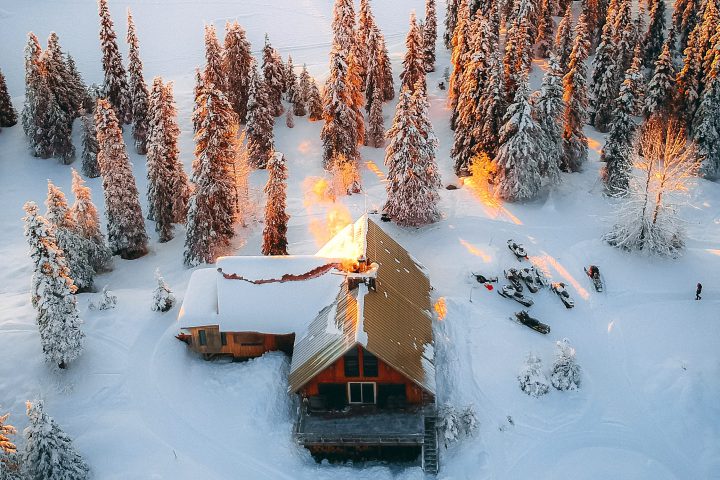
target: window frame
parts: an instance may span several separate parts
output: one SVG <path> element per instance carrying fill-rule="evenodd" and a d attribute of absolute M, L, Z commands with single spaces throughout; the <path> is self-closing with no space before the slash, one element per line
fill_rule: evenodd
<path fill-rule="evenodd" d="M 346 352 L 343 356 L 343 373 L 346 378 L 361 378 L 360 355 L 357 347 L 353 347 L 352 349 Z M 348 373 L 348 364 L 347 360 L 350 355 L 350 357 L 354 356 L 356 364 L 354 372 Z M 353 374 L 351 373 L 356 372 Z"/>
<path fill-rule="evenodd" d="M 199 345 L 202 346 L 207 346 L 207 333 L 205 329 L 199 329 L 198 331 L 198 335 Z"/>
<path fill-rule="evenodd" d="M 347 382 L 347 392 L 348 404 L 355 405 L 377 405 L 377 382 Z M 363 390 L 363 385 L 372 385 L 373 389 L 373 396 L 372 401 L 365 401 Z M 352 400 L 351 389 L 352 384 L 360 385 L 360 401 L 358 402 Z"/>
<path fill-rule="evenodd" d="M 221 341 L 221 345 L 223 346 L 227 346 L 227 336 L 226 332 L 221 332 L 220 335 Z"/>
<path fill-rule="evenodd" d="M 374 378 L 379 377 L 379 358 L 364 348 L 363 350 L 362 373 L 364 377 Z M 366 369 L 366 362 L 369 355 L 375 361 L 374 368 L 374 372 L 368 373 Z"/>

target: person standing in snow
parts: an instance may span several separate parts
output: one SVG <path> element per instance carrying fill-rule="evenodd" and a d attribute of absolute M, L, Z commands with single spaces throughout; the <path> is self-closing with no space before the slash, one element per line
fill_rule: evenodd
<path fill-rule="evenodd" d="M 703 284 L 699 283 L 698 282 L 696 292 L 696 296 L 695 300 L 699 300 L 701 299 L 702 285 Z"/>

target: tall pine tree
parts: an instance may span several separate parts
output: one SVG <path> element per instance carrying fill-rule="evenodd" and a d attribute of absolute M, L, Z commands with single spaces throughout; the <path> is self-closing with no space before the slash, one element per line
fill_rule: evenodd
<path fill-rule="evenodd" d="M 256 68 L 253 68 L 253 74 L 251 80 L 248 103 L 247 126 L 247 133 L 249 161 L 250 165 L 256 168 L 265 168 L 274 149 L 273 142 L 273 115 L 270 106 L 267 84 L 261 79 Z"/>
<path fill-rule="evenodd" d="M 12 104 L 12 102 L 7 89 L 5 78 L 1 70 L 0 72 L 0 128 L 14 126 L 17 122 L 17 114 Z"/>
<path fill-rule="evenodd" d="M 720 41 L 715 47 L 715 58 L 700 100 L 700 104 L 695 114 L 692 132 L 692 140 L 696 146 L 700 164 L 699 173 L 706 178 L 713 180 L 720 177 Z"/>
<path fill-rule="evenodd" d="M 138 196 L 138 192 L 118 121 L 108 100 L 100 99 L 97 104 L 95 119 L 99 149 L 97 157 L 103 181 L 109 245 L 113 254 L 118 254 L 125 259 L 139 258 L 147 253 L 147 236 Z"/>
<path fill-rule="evenodd" d="M 435 71 L 435 58 L 436 60 L 435 50 L 437 38 L 437 20 L 435 0 L 426 0 L 425 9 L 425 23 L 423 31 L 423 56 L 425 64 L 425 72 L 431 72 Z"/>
<path fill-rule="evenodd" d="M 104 81 L 103 90 L 115 112 L 117 118 L 123 123 L 129 124 L 132 119 L 132 110 L 131 97 L 127 80 L 127 76 L 117 44 L 117 39 L 114 29 L 114 25 L 108 9 L 107 0 L 98 0 L 100 20 L 100 41 L 102 53 L 102 62 L 104 74 Z"/>
<path fill-rule="evenodd" d="M 573 48 L 568 65 L 568 72 L 563 79 L 565 109 L 564 116 L 563 141 L 562 169 L 567 172 L 579 172 L 583 163 L 587 160 L 588 150 L 588 142 L 583 130 L 587 115 L 587 81 L 586 60 L 588 56 L 590 44 L 587 33 L 584 15 L 580 15 L 578 22 Z"/>
<path fill-rule="evenodd" d="M 83 348 L 84 334 L 80 328 L 81 321 L 78 316 L 76 300 L 73 294 L 76 290 L 63 251 L 57 245 L 54 229 L 50 223 L 38 214 L 38 206 L 33 202 L 27 202 L 24 207 L 25 213 L 25 234 L 30 247 L 30 255 L 34 265 L 31 294 L 31 301 L 37 312 L 37 321 L 43 352 L 47 362 L 58 365 L 62 369 L 81 355 Z"/>
<path fill-rule="evenodd" d="M 223 67 L 227 77 L 227 95 L 230 102 L 241 123 L 245 123 L 247 116 L 247 106 L 249 94 L 253 60 L 251 53 L 251 45 L 247 39 L 245 30 L 236 22 L 226 24 L 226 31 L 223 55 Z"/>
<path fill-rule="evenodd" d="M 281 58 L 277 51 L 270 44 L 269 39 L 266 34 L 265 41 L 265 45 L 263 51 L 263 59 L 262 68 L 265 86 L 268 97 L 270 110 L 275 118 L 283 114 L 284 108 L 281 101 L 285 76 L 284 66 Z"/>
<path fill-rule="evenodd" d="M 227 247 L 234 233 L 234 185 L 232 173 L 236 150 L 237 120 L 232 107 L 221 92 L 210 85 L 200 91 L 196 103 L 194 114 L 198 128 L 195 138 L 196 144 L 192 178 L 194 189 L 189 201 L 184 256 L 184 263 L 190 267 L 203 263 L 212 263 L 223 249 Z"/>
<path fill-rule="evenodd" d="M 673 65 L 669 42 L 665 42 L 662 50 L 656 62 L 654 74 L 647 86 L 644 113 L 647 119 L 654 114 L 664 114 L 670 112 L 672 107 L 673 85 L 675 77 L 675 70 Z"/>
<path fill-rule="evenodd" d="M 541 131 L 542 157 L 540 158 L 539 169 L 541 175 L 549 180 L 550 184 L 557 184 L 560 180 L 560 170 L 562 150 L 562 117 L 564 109 L 563 94 L 563 73 L 560 68 L 559 61 L 555 55 L 551 55 L 548 64 L 548 69 L 544 76 L 540 92 L 533 98 L 533 116 Z"/>
<path fill-rule="evenodd" d="M 613 119 L 611 125 L 610 131 L 601 155 L 601 159 L 605 164 L 601 173 L 607 193 L 612 196 L 623 196 L 627 194 L 632 170 L 632 162 L 631 157 L 636 126 L 632 118 L 635 107 L 635 99 L 633 89 L 634 74 L 631 67 L 626 73 L 624 81 L 620 88 L 619 95 L 615 102 Z"/>
<path fill-rule="evenodd" d="M 72 190 L 75 198 L 71 209 L 71 213 L 74 223 L 76 232 L 90 244 L 90 255 L 89 262 L 93 269 L 98 273 L 110 270 L 112 254 L 105 241 L 105 238 L 100 229 L 100 222 L 98 212 L 96 207 L 92 201 L 91 190 L 85 184 L 81 176 L 73 169 Z"/>
<path fill-rule="evenodd" d="M 665 19 L 666 15 L 665 0 L 652 0 L 649 13 L 650 17 L 650 22 L 646 33 L 642 41 L 644 46 L 645 55 L 644 62 L 645 67 L 652 67 L 662 50 L 665 39 Z"/>
<path fill-rule="evenodd" d="M 286 194 L 287 170 L 284 155 L 278 152 L 273 154 L 268 164 L 269 178 L 264 190 L 267 198 L 265 211 L 262 250 L 262 255 L 288 255 L 287 228 L 289 217 L 286 212 Z"/>
<path fill-rule="evenodd" d="M 26 445 L 23 457 L 24 472 L 28 480 L 85 480 L 90 478 L 89 468 L 80 455 L 75 449 L 70 438 L 44 410 L 43 401 L 37 400 L 33 402 L 27 402 L 28 425 L 24 431 Z"/>
<path fill-rule="evenodd" d="M 148 123 L 148 107 L 149 95 L 142 71 L 142 62 L 139 55 L 139 45 L 135 29 L 133 18 L 130 10 L 128 8 L 128 23 L 127 42 L 129 46 L 129 64 L 128 69 L 130 94 L 132 106 L 132 131 L 135 142 L 135 148 L 138 154 L 144 155 L 147 151 Z"/>
<path fill-rule="evenodd" d="M 226 78 L 227 74 L 224 68 L 223 59 L 224 55 L 218 39 L 215 27 L 212 25 L 206 25 L 204 35 L 206 64 L 204 69 L 203 78 L 205 85 L 211 86 L 219 91 L 224 93 L 226 90 Z"/>
<path fill-rule="evenodd" d="M 410 18 L 410 28 L 406 37 L 406 50 L 405 57 L 403 61 L 403 70 L 400 75 L 401 83 L 401 88 L 407 87 L 413 92 L 416 85 L 421 85 L 425 90 L 425 65 L 423 57 L 423 39 L 421 30 L 418 26 L 414 12 L 412 12 Z"/>
<path fill-rule="evenodd" d="M 617 48 L 614 42 L 615 35 L 613 22 L 606 22 L 603 28 L 600 43 L 597 48 L 592 62 L 593 70 L 591 89 L 590 95 L 593 107 L 592 122 L 596 129 L 601 132 L 607 132 L 613 115 L 613 104 L 617 96 L 617 74 L 615 70 L 617 66 Z"/>
<path fill-rule="evenodd" d="M 84 175 L 91 178 L 95 178 L 100 176 L 100 171 L 97 159 L 98 146 L 93 114 L 81 116 L 81 137 L 82 149 L 81 158 L 82 164 L 81 168 Z"/>

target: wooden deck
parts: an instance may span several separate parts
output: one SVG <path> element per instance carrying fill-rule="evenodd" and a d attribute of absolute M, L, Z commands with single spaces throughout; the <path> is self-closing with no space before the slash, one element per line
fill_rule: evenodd
<path fill-rule="evenodd" d="M 306 446 L 313 445 L 422 445 L 424 437 L 424 421 L 425 417 L 423 409 L 387 411 L 364 407 L 350 407 L 346 410 L 331 412 L 309 412 L 302 408 L 295 429 L 295 437 L 298 443 Z"/>

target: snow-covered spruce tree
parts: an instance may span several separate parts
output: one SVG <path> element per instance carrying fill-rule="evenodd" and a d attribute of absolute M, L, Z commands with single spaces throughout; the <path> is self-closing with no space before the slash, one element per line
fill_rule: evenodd
<path fill-rule="evenodd" d="M 287 170 L 283 153 L 275 152 L 268 163 L 269 178 L 264 190 L 266 195 L 266 204 L 264 221 L 262 251 L 262 255 L 288 255 L 287 224 L 289 217 L 286 212 L 286 194 Z"/>
<path fill-rule="evenodd" d="M 24 476 L 29 480 L 85 480 L 90 478 L 89 468 L 80 455 L 75 449 L 70 438 L 44 410 L 43 402 L 39 399 L 32 402 L 27 402 L 28 425 L 23 432 L 25 437 L 26 444 L 23 459 Z"/>
<path fill-rule="evenodd" d="M 497 151 L 499 141 L 500 131 L 503 125 L 503 118 L 506 108 L 506 103 L 504 99 L 504 91 L 503 66 L 500 52 L 498 48 L 491 56 L 487 68 L 489 73 L 489 77 L 486 83 L 479 108 L 482 128 L 480 136 L 480 141 L 477 148 L 478 152 L 483 152 L 489 157 L 494 157 Z"/>
<path fill-rule="evenodd" d="M 160 273 L 160 269 L 156 269 L 155 274 L 157 285 L 153 292 L 153 299 L 151 308 L 153 311 L 166 312 L 172 308 L 176 300 L 175 297 L 170 288 Z"/>
<path fill-rule="evenodd" d="M 0 480 L 23 480 L 21 473 L 21 457 L 17 450 L 16 446 L 12 441 L 11 435 L 15 435 L 17 432 L 16 428 L 6 422 L 10 414 L 0 415 Z"/>
<path fill-rule="evenodd" d="M 378 27 L 375 24 L 374 28 L 378 31 L 377 42 L 377 47 L 379 66 L 378 68 L 383 72 L 382 78 L 383 78 L 382 82 L 384 97 L 384 101 L 390 101 L 394 99 L 395 95 L 393 74 L 391 62 L 390 62 L 388 50 L 386 46 L 385 39 Z"/>
<path fill-rule="evenodd" d="M 247 107 L 252 69 L 252 63 L 251 46 L 246 37 L 246 32 L 238 22 L 226 23 L 223 56 L 223 68 L 226 74 L 227 84 L 227 96 L 241 123 L 245 123 L 247 116 Z"/>
<path fill-rule="evenodd" d="M 567 338 L 556 342 L 557 350 L 550 378 L 552 386 L 560 391 L 575 390 L 579 388 L 581 383 L 581 367 L 576 363 L 575 356 L 575 350 L 571 347 Z"/>
<path fill-rule="evenodd" d="M 206 64 L 203 73 L 203 79 L 206 86 L 210 86 L 224 93 L 226 89 L 226 73 L 224 69 L 223 59 L 224 55 L 220 44 L 217 35 L 214 25 L 206 25 L 204 33 L 205 53 Z"/>
<path fill-rule="evenodd" d="M 416 227 L 435 222 L 441 217 L 438 207 L 439 196 L 438 191 L 441 184 L 435 158 L 435 152 L 437 141 L 429 121 L 426 94 L 419 83 L 412 95 L 408 87 L 403 88 L 397 108 L 393 124 L 387 134 L 389 144 L 386 150 L 385 164 L 388 166 L 387 201 L 383 209 L 398 225 Z"/>
<path fill-rule="evenodd" d="M 641 114 L 644 107 L 645 87 L 645 78 L 642 67 L 642 59 L 643 51 L 640 43 L 638 43 L 635 48 L 632 62 L 630 68 L 626 70 L 624 81 L 629 79 L 629 90 L 632 94 L 634 102 L 632 114 L 636 116 Z"/>
<path fill-rule="evenodd" d="M 249 158 L 250 165 L 256 168 L 265 168 L 271 156 L 274 149 L 273 142 L 273 114 L 269 105 L 268 88 L 254 67 L 250 87 L 248 104 L 247 125 L 247 135 Z"/>
<path fill-rule="evenodd" d="M 106 244 L 105 238 L 100 229 L 100 222 L 98 212 L 92 201 L 90 188 L 86 186 L 81 176 L 73 168 L 72 173 L 73 178 L 72 183 L 72 189 L 75 199 L 70 211 L 73 220 L 76 233 L 89 242 L 89 262 L 95 272 L 104 272 L 109 270 L 111 266 L 112 253 Z"/>
<path fill-rule="evenodd" d="M 633 21 L 631 0 L 618 0 L 617 11 L 613 17 L 614 21 L 614 31 L 616 37 L 614 41 L 618 53 L 617 64 L 617 71 L 618 75 L 622 75 L 630 66 L 637 38 L 636 26 Z"/>
<path fill-rule="evenodd" d="M 147 236 L 138 196 L 138 192 L 118 121 L 108 100 L 99 99 L 97 105 L 95 120 L 99 148 L 97 157 L 103 181 L 109 246 L 113 254 L 118 254 L 124 259 L 135 259 L 147 254 Z"/>
<path fill-rule="evenodd" d="M 670 112 L 672 107 L 672 98 L 674 90 L 673 86 L 675 77 L 675 71 L 669 44 L 666 42 L 656 62 L 653 76 L 647 86 L 645 98 L 644 114 L 647 119 L 654 114 L 664 114 Z"/>
<path fill-rule="evenodd" d="M 503 200 L 514 201 L 532 199 L 538 194 L 541 184 L 540 167 L 544 154 L 540 140 L 542 133 L 532 116 L 529 100 L 529 88 L 527 84 L 527 79 L 519 79 L 517 89 L 513 103 L 509 106 L 505 118 L 505 123 L 500 133 L 500 142 L 497 154 L 493 160 L 496 166 L 495 187 L 495 195 Z"/>
<path fill-rule="evenodd" d="M 425 9 L 425 23 L 423 31 L 423 54 L 426 72 L 431 72 L 435 71 L 435 50 L 437 38 L 437 20 L 435 0 L 426 0 Z"/>
<path fill-rule="evenodd" d="M 475 54 L 471 56 L 463 67 L 463 71 L 459 78 L 460 88 L 456 107 L 457 115 L 455 123 L 454 140 L 450 156 L 453 160 L 455 173 L 459 176 L 466 176 L 470 174 L 470 163 L 476 153 L 476 149 L 484 118 L 478 114 L 479 105 L 483 98 L 484 77 L 487 75 L 485 62 L 478 41 L 482 36 L 480 26 L 485 19 L 478 14 L 471 24 L 471 42 L 469 47 Z"/>
<path fill-rule="evenodd" d="M 284 65 L 283 88 L 283 93 L 286 93 L 286 97 L 287 101 L 292 102 L 294 101 L 294 96 L 296 92 L 295 88 L 297 81 L 297 76 L 294 70 L 294 64 L 291 56 L 289 53 L 287 61 Z"/>
<path fill-rule="evenodd" d="M 42 50 L 36 36 L 31 31 L 28 35 L 28 43 L 25 49 L 25 99 L 21 116 L 22 120 L 23 130 L 28 139 L 30 150 L 35 157 L 46 158 L 52 156 L 53 150 L 49 137 L 51 115 L 54 110 L 60 110 L 48 85 L 41 56 Z"/>
<path fill-rule="evenodd" d="M 232 177 L 232 171 L 236 150 L 236 138 L 238 126 L 235 113 L 223 93 L 209 86 L 202 91 L 197 99 L 194 114 L 197 119 L 198 131 L 195 136 L 196 147 L 192 178 L 194 189 L 189 200 L 184 256 L 184 263 L 190 267 L 203 263 L 211 263 L 228 244 L 234 233 L 234 181 Z"/>
<path fill-rule="evenodd" d="M 613 115 L 613 104 L 617 96 L 617 82 L 618 76 L 616 71 L 618 54 L 614 39 L 615 35 L 613 22 L 606 22 L 602 31 L 600 42 L 595 52 L 595 56 L 592 62 L 593 70 L 590 94 L 593 109 L 592 122 L 596 129 L 601 132 L 607 132 Z"/>
<path fill-rule="evenodd" d="M 12 104 L 12 102 L 7 89 L 5 78 L 1 70 L 0 73 L 0 128 L 5 127 L 13 127 L 17 122 L 17 114 Z"/>
<path fill-rule="evenodd" d="M 512 21 L 507 31 L 505 47 L 505 54 L 503 58 L 505 85 L 505 95 L 508 100 L 513 99 L 517 85 L 523 78 L 529 74 L 532 58 L 532 44 L 533 38 L 530 32 L 530 19 L 534 13 L 532 9 L 532 1 L 528 0 L 518 0 L 517 4 L 514 10 Z"/>
<path fill-rule="evenodd" d="M 365 145 L 381 149 L 384 146 L 385 128 L 384 128 L 382 93 L 379 89 L 374 89 L 369 116 L 369 124 L 365 139 Z"/>
<path fill-rule="evenodd" d="M 355 57 L 355 53 L 351 51 L 348 58 L 348 68 L 346 80 L 348 91 L 348 98 L 350 102 L 350 106 L 353 112 L 355 124 L 355 132 L 357 145 L 363 144 L 365 140 L 365 124 L 362 109 L 364 105 L 364 96 L 362 88 L 362 81 L 360 75 L 359 66 Z M 358 189 L 353 191 L 359 191 L 359 183 Z M 357 157 L 359 160 L 359 151 Z"/>
<path fill-rule="evenodd" d="M 317 121 L 323 119 L 323 111 L 322 96 L 321 96 L 316 82 L 314 78 L 310 79 L 307 101 L 307 107 L 310 121 Z"/>
<path fill-rule="evenodd" d="M 587 78 L 586 64 L 590 43 L 587 38 L 584 17 L 581 13 L 576 30 L 576 35 L 568 67 L 568 72 L 563 79 L 565 109 L 564 116 L 563 141 L 562 170 L 568 172 L 578 172 L 587 159 L 588 149 L 588 142 L 583 130 L 587 115 Z"/>
<path fill-rule="evenodd" d="M 644 59 L 644 66 L 647 68 L 652 68 L 662 49 L 665 42 L 665 19 L 666 15 L 665 0 L 651 0 L 649 13 L 650 21 L 647 31 L 644 36 L 643 42 L 645 54 Z"/>
<path fill-rule="evenodd" d="M 700 162 L 699 173 L 704 177 L 712 180 L 720 177 L 720 47 L 716 47 L 716 56 L 711 72 L 704 88 L 699 107 L 695 114 L 692 132 L 692 139 L 697 150 Z"/>
<path fill-rule="evenodd" d="M 79 100 L 78 109 L 75 113 L 75 118 L 86 113 L 92 109 L 87 107 L 90 105 L 94 105 L 94 100 L 89 99 L 89 93 L 88 88 L 85 84 L 72 56 L 67 52 L 65 59 L 68 71 L 68 79 L 69 89 L 73 92 L 73 96 Z"/>
<path fill-rule="evenodd" d="M 403 70 L 400 75 L 401 83 L 401 88 L 409 87 L 411 94 L 418 83 L 425 89 L 425 69 L 422 32 L 418 25 L 414 11 L 410 16 L 410 28 L 406 37 L 406 51 L 403 63 Z"/>
<path fill-rule="evenodd" d="M 356 127 L 357 129 L 356 113 L 353 108 L 347 81 L 347 60 L 342 50 L 339 50 L 337 46 L 332 46 L 330 72 L 324 91 L 323 105 L 324 103 L 323 116 L 325 123 L 321 132 L 321 139 L 323 143 L 323 164 L 326 169 L 331 169 L 333 160 L 342 155 L 349 161 L 354 163 L 359 156 Z"/>
<path fill-rule="evenodd" d="M 113 294 L 113 292 L 109 290 L 106 284 L 99 295 L 94 296 L 94 300 L 89 303 L 89 309 L 95 311 L 101 311 L 113 309 L 117 306 L 117 296 Z"/>
<path fill-rule="evenodd" d="M 605 163 L 601 173 L 605 186 L 606 194 L 613 196 L 624 196 L 628 192 L 630 177 L 632 173 L 632 161 L 631 157 L 635 134 L 636 126 L 632 118 L 635 105 L 635 99 L 633 91 L 633 71 L 629 69 L 621 86 L 619 95 L 614 104 L 614 114 L 609 133 L 601 155 L 601 161 Z"/>
<path fill-rule="evenodd" d="M 263 52 L 263 58 L 262 69 L 264 82 L 267 93 L 270 111 L 274 117 L 278 117 L 283 114 L 284 108 L 281 102 L 285 75 L 285 69 L 281 58 L 277 51 L 271 45 L 266 34 Z"/>
<path fill-rule="evenodd" d="M 446 449 L 450 444 L 465 438 L 472 436 L 478 426 L 478 420 L 474 409 L 472 405 L 465 407 L 461 409 L 447 403 L 439 407 L 438 418 L 438 428 L 443 439 Z"/>
<path fill-rule="evenodd" d="M 555 26 L 553 16 L 554 13 L 552 9 L 551 0 L 542 0 L 542 15 L 540 18 L 540 24 L 538 27 L 538 34 L 535 42 L 538 48 L 538 54 L 543 58 L 548 58 L 548 57 L 553 49 L 553 36 L 555 32 Z"/>
<path fill-rule="evenodd" d="M 534 397 L 539 397 L 548 393 L 550 386 L 546 375 L 543 368 L 541 359 L 530 352 L 526 359 L 526 363 L 520 371 L 518 378 L 521 390 L 527 394 Z"/>
<path fill-rule="evenodd" d="M 81 139 L 82 149 L 81 158 L 82 164 L 81 168 L 84 175 L 90 178 L 95 178 L 100 176 L 99 166 L 97 162 L 97 158 L 98 146 L 93 114 L 81 116 Z"/>
<path fill-rule="evenodd" d="M 562 116 L 564 109 L 562 80 L 563 74 L 556 56 L 551 54 L 548 63 L 548 69 L 543 78 L 541 89 L 533 98 L 533 116 L 541 131 L 542 154 L 540 158 L 539 170 L 542 177 L 547 178 L 552 186 L 560 182 L 560 166 L 562 150 Z"/>
<path fill-rule="evenodd" d="M 296 80 L 296 84 L 294 88 L 293 109 L 293 114 L 297 116 L 305 116 L 307 113 L 307 106 L 310 84 L 310 77 L 305 64 L 304 63 L 301 73 Z"/>
<path fill-rule="evenodd" d="M 69 270 L 69 274 L 78 290 L 86 290 L 92 287 L 95 273 L 90 261 L 93 244 L 79 233 L 64 193 L 48 180 L 48 193 L 46 201 L 47 211 L 45 217 L 54 228 L 57 246 L 63 251 Z"/>
<path fill-rule="evenodd" d="M 25 235 L 30 246 L 30 255 L 34 264 L 31 294 L 32 303 L 37 312 L 37 322 L 44 355 L 47 362 L 58 365 L 62 369 L 82 354 L 84 334 L 80 328 L 81 321 L 78 316 L 76 300 L 73 294 L 76 290 L 63 251 L 57 245 L 53 226 L 45 219 L 39 215 L 37 205 L 33 202 L 27 202 L 24 207 L 26 213 L 25 219 Z"/>
<path fill-rule="evenodd" d="M 356 59 L 363 88 L 366 84 L 366 78 L 368 69 L 368 65 L 376 47 L 375 43 L 370 41 L 370 35 L 374 28 L 375 23 L 370 4 L 370 0 L 360 0 L 358 15 L 358 20 L 353 49 Z"/>
<path fill-rule="evenodd" d="M 114 24 L 111 18 L 106 0 L 98 0 L 100 20 L 100 41 L 102 53 L 102 62 L 104 74 L 104 83 L 103 90 L 107 99 L 115 111 L 116 116 L 122 123 L 129 124 L 132 119 L 132 110 L 131 97 L 128 85 L 126 71 L 123 65 L 117 42 L 117 38 L 113 28 Z"/>
<path fill-rule="evenodd" d="M 156 77 L 153 82 L 149 112 L 149 128 L 147 166 L 148 188 L 147 194 L 148 202 L 148 218 L 156 221 L 155 227 L 161 243 L 173 239 L 173 223 L 184 223 L 187 213 L 187 205 L 189 194 L 188 180 L 179 157 L 179 150 L 177 145 L 179 130 L 175 119 L 176 113 L 172 93 L 172 84 L 163 85 L 161 77 Z"/>
<path fill-rule="evenodd" d="M 471 24 L 469 16 L 468 0 L 459 0 L 457 14 L 457 22 L 455 26 L 452 41 L 451 61 L 453 68 L 449 81 L 448 92 L 448 104 L 451 111 L 451 129 L 455 129 L 458 114 L 457 105 L 461 89 L 461 76 L 470 54 L 470 28 Z"/>
<path fill-rule="evenodd" d="M 285 116 L 285 121 L 287 128 L 294 128 L 295 125 L 294 120 L 293 110 L 292 109 L 288 109 Z"/>
<path fill-rule="evenodd" d="M 572 50 L 573 40 L 573 27 L 572 4 L 570 1 L 562 19 L 559 24 L 555 38 L 555 42 L 554 51 L 559 60 L 560 67 L 563 72 L 567 71 L 569 61 Z"/>
<path fill-rule="evenodd" d="M 129 76 L 129 85 L 132 108 L 132 131 L 137 153 L 143 155 L 147 152 L 148 120 L 148 104 L 149 92 L 142 73 L 142 63 L 139 53 L 139 45 L 131 12 L 128 8 L 127 17 L 128 26 L 127 37 L 127 42 L 129 46 L 129 52 L 128 56 L 129 60 L 128 72 Z"/>
<path fill-rule="evenodd" d="M 452 40 L 456 28 L 458 17 L 458 11 L 460 7 L 461 0 L 446 0 L 445 30 L 443 38 L 444 44 L 447 49 L 452 49 Z"/>
<path fill-rule="evenodd" d="M 44 70 L 48 85 L 56 100 L 59 106 L 65 114 L 68 122 L 72 122 L 73 119 L 77 117 L 82 106 L 83 98 L 82 92 L 76 86 L 65 56 L 62 51 L 59 42 L 59 38 L 55 32 L 51 32 L 48 38 L 46 50 L 43 52 L 42 59 Z"/>
<path fill-rule="evenodd" d="M 701 13 L 702 2 L 697 0 L 680 0 L 675 2 L 673 10 L 673 24 L 678 36 L 678 52 L 684 52 L 686 47 L 688 46 L 689 38 L 701 17 Z"/>
<path fill-rule="evenodd" d="M 369 114 L 375 94 L 375 90 L 379 90 L 380 94 L 380 100 L 384 102 L 384 87 L 383 83 L 385 79 L 385 73 L 382 67 L 382 62 L 381 53 L 377 47 L 379 40 L 377 36 L 381 34 L 377 28 L 372 28 L 367 39 L 368 58 L 368 62 L 366 67 L 364 83 L 365 104 L 366 112 Z"/>
<path fill-rule="evenodd" d="M 661 256 L 678 257 L 685 245 L 682 223 L 677 211 L 677 203 L 687 190 L 689 181 L 697 173 L 698 165 L 695 149 L 687 143 L 683 130 L 676 121 L 662 115 L 654 115 L 645 124 L 639 133 L 632 157 L 636 174 L 631 178 L 629 194 L 618 209 L 615 223 L 611 230 L 602 238 L 610 244 L 625 250 L 643 251 Z"/>
<path fill-rule="evenodd" d="M 68 115 L 60 107 L 58 103 L 53 100 L 47 122 L 47 136 L 44 138 L 47 140 L 50 154 L 66 165 L 73 162 L 75 155 L 75 149 L 72 143 L 72 124 Z"/>

